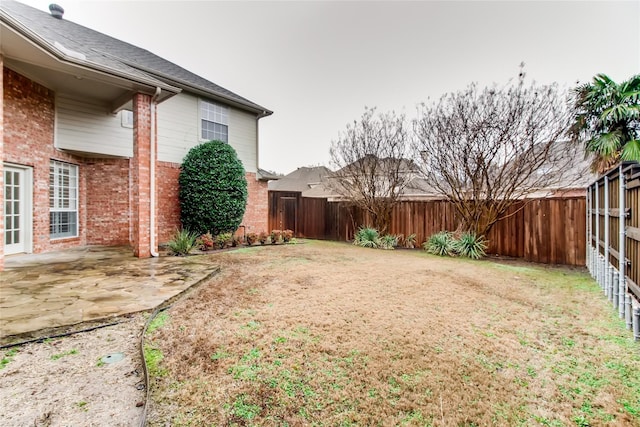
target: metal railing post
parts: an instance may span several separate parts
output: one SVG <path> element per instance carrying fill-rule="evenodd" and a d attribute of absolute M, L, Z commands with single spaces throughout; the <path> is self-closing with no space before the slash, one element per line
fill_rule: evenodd
<path fill-rule="evenodd" d="M 625 178 L 623 172 L 622 162 L 619 167 L 619 252 L 619 264 L 618 268 L 619 276 L 619 317 L 624 318 L 625 308 L 626 280 L 625 278 L 626 274 L 625 231 L 626 224 L 625 205 Z"/>
<path fill-rule="evenodd" d="M 603 197 L 604 211 L 604 271 L 603 284 L 604 292 L 607 297 L 610 297 L 610 271 L 609 248 L 610 246 L 609 233 L 609 180 L 608 175 L 605 175 L 604 180 L 604 193 Z"/>

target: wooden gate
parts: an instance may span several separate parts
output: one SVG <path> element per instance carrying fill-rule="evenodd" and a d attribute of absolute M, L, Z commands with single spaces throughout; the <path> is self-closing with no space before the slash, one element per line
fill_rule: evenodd
<path fill-rule="evenodd" d="M 279 200 L 279 214 L 280 230 L 290 230 L 294 231 L 294 234 L 297 233 L 297 198 L 293 197 L 281 197 Z"/>

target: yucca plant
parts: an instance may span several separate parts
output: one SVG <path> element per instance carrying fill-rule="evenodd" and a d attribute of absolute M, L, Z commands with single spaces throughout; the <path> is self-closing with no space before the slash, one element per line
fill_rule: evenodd
<path fill-rule="evenodd" d="M 451 256 L 455 254 L 454 246 L 455 240 L 451 232 L 446 231 L 442 231 L 435 234 L 431 235 L 427 241 L 423 244 L 423 248 L 429 253 L 441 256 Z"/>
<path fill-rule="evenodd" d="M 379 248 L 389 250 L 395 249 L 395 248 L 398 244 L 398 237 L 394 235 L 384 235 L 379 238 Z"/>
<path fill-rule="evenodd" d="M 368 227 L 360 227 L 356 233 L 355 238 L 353 243 L 358 246 L 372 248 L 377 248 L 380 243 L 379 239 L 380 239 L 379 233 L 376 229 Z"/>
<path fill-rule="evenodd" d="M 483 236 L 478 236 L 472 232 L 466 232 L 460 236 L 460 237 L 454 244 L 454 248 L 457 253 L 462 256 L 474 259 L 478 259 L 486 256 L 486 250 L 487 246 Z"/>
<path fill-rule="evenodd" d="M 191 232 L 186 229 L 177 230 L 172 239 L 169 241 L 167 245 L 172 254 L 180 256 L 184 256 L 189 254 L 192 249 L 196 246 L 196 241 L 198 237 L 196 233 Z"/>
<path fill-rule="evenodd" d="M 404 247 L 413 249 L 415 247 L 416 241 L 416 234 L 414 233 L 412 233 L 404 239 Z"/>

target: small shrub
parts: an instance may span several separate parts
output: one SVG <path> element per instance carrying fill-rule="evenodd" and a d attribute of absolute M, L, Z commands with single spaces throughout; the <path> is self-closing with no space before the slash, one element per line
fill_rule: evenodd
<path fill-rule="evenodd" d="M 368 227 L 360 227 L 355 236 L 353 244 L 358 246 L 370 248 L 378 248 L 380 243 L 379 241 L 380 237 L 378 232 L 376 229 Z"/>
<path fill-rule="evenodd" d="M 429 253 L 441 256 L 451 256 L 455 254 L 455 240 L 451 232 L 445 231 L 441 231 L 441 232 L 434 234 L 424 243 L 423 248 Z"/>
<path fill-rule="evenodd" d="M 284 243 L 288 243 L 293 238 L 294 232 L 291 230 L 287 229 L 282 232 L 282 238 Z"/>
<path fill-rule="evenodd" d="M 271 240 L 271 244 L 275 244 L 279 242 L 281 238 L 282 234 L 282 231 L 280 230 L 272 230 L 270 236 Z"/>
<path fill-rule="evenodd" d="M 239 236 L 235 235 L 232 236 L 231 245 L 233 247 L 237 247 L 242 245 L 243 238 Z"/>
<path fill-rule="evenodd" d="M 258 235 L 255 233 L 251 232 L 246 235 L 246 244 L 249 246 L 253 245 L 254 243 L 258 241 Z"/>
<path fill-rule="evenodd" d="M 223 249 L 231 244 L 233 240 L 233 236 L 231 232 L 227 232 L 225 233 L 221 233 L 216 236 L 215 241 L 219 249 Z"/>
<path fill-rule="evenodd" d="M 196 246 L 200 248 L 201 250 L 206 251 L 207 251 L 213 248 L 214 244 L 214 240 L 212 235 L 208 231 L 208 233 L 201 235 L 196 241 Z"/>
<path fill-rule="evenodd" d="M 185 229 L 182 229 L 177 231 L 167 245 L 172 254 L 179 256 L 184 256 L 190 253 L 190 252 L 196 245 L 197 235 Z"/>
<path fill-rule="evenodd" d="M 396 246 L 397 248 L 398 242 L 398 237 L 394 235 L 385 235 L 379 238 L 379 243 L 378 247 L 381 249 L 390 250 L 395 249 Z"/>
<path fill-rule="evenodd" d="M 265 245 L 267 240 L 269 236 L 268 235 L 265 231 L 263 231 L 259 233 L 258 237 L 258 241 L 259 241 L 261 245 Z"/>
<path fill-rule="evenodd" d="M 460 236 L 460 237 L 454 244 L 454 249 L 459 255 L 474 259 L 478 259 L 486 256 L 486 250 L 487 246 L 483 236 L 476 236 L 476 234 L 472 232 L 466 232 Z"/>

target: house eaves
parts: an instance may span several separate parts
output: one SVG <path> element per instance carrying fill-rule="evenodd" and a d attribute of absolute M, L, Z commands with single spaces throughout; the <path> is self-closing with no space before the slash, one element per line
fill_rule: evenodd
<path fill-rule="evenodd" d="M 108 56 L 122 63 L 140 70 L 161 80 L 166 81 L 191 93 L 209 98 L 209 99 L 221 101 L 229 105 L 258 114 L 258 118 L 264 117 L 273 114 L 273 112 L 259 105 L 244 99 L 237 95 L 233 96 L 226 95 L 218 91 L 214 91 L 200 85 L 181 79 L 175 77 L 143 65 L 97 49 L 91 49 L 102 55 Z"/>
<path fill-rule="evenodd" d="M 32 44 L 61 63 L 69 65 L 73 67 L 126 80 L 141 85 L 151 94 L 158 86 L 169 95 L 173 95 L 181 92 L 181 88 L 173 86 L 124 64 L 119 64 L 116 68 L 87 59 L 83 53 L 77 52 L 70 48 L 66 48 L 62 42 L 52 43 L 28 27 L 19 20 L 15 18 L 0 7 L 0 22 Z"/>

